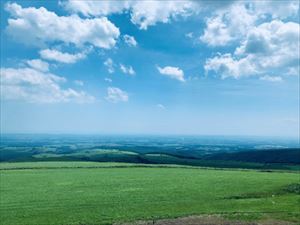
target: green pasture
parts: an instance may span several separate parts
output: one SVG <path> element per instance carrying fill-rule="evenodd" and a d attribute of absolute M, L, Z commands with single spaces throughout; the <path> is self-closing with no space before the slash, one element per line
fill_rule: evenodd
<path fill-rule="evenodd" d="M 6 163 L 0 164 L 0 218 L 1 225 L 18 225 L 22 224 L 31 225 L 57 224 L 61 225 L 86 224 L 84 225 L 109 224 L 117 222 L 177 217 L 189 215 L 212 214 L 221 214 L 227 217 L 239 215 L 239 219 L 258 219 L 269 218 L 299 222 L 300 220 L 299 210 L 300 196 L 298 192 L 299 182 L 299 173 L 291 172 L 260 172 L 252 170 L 219 170 L 188 167 L 178 167 L 148 166 L 120 163 L 70 162 L 53 162 L 35 163 Z"/>

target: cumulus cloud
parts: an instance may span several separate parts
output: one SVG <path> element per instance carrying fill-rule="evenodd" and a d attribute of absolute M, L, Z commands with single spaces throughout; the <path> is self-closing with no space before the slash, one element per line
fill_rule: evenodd
<path fill-rule="evenodd" d="M 272 74 L 274 72 L 278 73 L 279 72 L 283 75 L 288 75 L 291 71 L 295 71 L 298 67 L 299 58 L 299 51 L 295 51 L 299 48 L 299 24 L 292 22 L 283 22 L 278 20 L 274 20 L 270 22 L 261 24 L 256 27 L 254 27 L 248 32 L 247 36 L 238 48 L 237 47 L 233 55 L 229 53 L 216 56 L 207 60 L 204 69 L 205 67 L 206 72 L 211 71 L 221 75 L 223 78 L 230 77 L 238 78 L 243 76 Z"/>
<path fill-rule="evenodd" d="M 135 1 L 131 9 L 131 19 L 132 23 L 138 25 L 140 29 L 146 30 L 149 26 L 153 26 L 159 22 L 164 23 L 170 23 L 171 19 L 180 16 L 186 16 L 192 13 L 192 12 L 198 5 L 192 1 L 159 1 L 153 0 L 151 1 Z"/>
<path fill-rule="evenodd" d="M 126 67 L 125 65 L 121 64 L 120 63 L 120 68 L 122 72 L 126 74 L 133 75 L 135 74 L 135 72 L 132 67 L 133 66 L 130 66 Z"/>
<path fill-rule="evenodd" d="M 87 54 L 83 53 L 71 54 L 70 53 L 62 52 L 59 51 L 54 49 L 44 49 L 39 52 L 39 53 L 42 58 L 46 60 L 54 61 L 62 63 L 70 64 L 75 63 L 80 60 L 85 58 Z"/>
<path fill-rule="evenodd" d="M 207 59 L 204 68 L 206 72 L 212 71 L 220 75 L 223 79 L 229 77 L 239 78 L 242 76 L 247 76 L 257 74 L 258 72 L 255 67 L 253 57 L 250 56 L 246 58 L 238 59 L 233 56 L 229 53 L 227 54 L 219 55 L 209 59 Z"/>
<path fill-rule="evenodd" d="M 298 23 L 290 22 L 285 23 L 278 20 L 274 20 L 268 23 L 264 23 L 254 28 L 249 31 L 246 38 L 243 42 L 241 46 L 237 48 L 236 53 L 238 55 L 256 54 L 259 55 L 267 55 L 268 57 L 272 57 L 271 62 L 268 62 L 273 64 L 275 59 L 274 57 L 275 55 L 277 59 L 276 64 L 280 63 L 284 63 L 285 59 L 289 61 L 292 60 L 296 61 L 299 57 L 299 52 L 294 50 L 299 48 L 299 31 L 300 27 Z M 266 66 L 270 65 L 266 62 L 264 62 Z M 277 58 L 279 56 L 280 60 Z"/>
<path fill-rule="evenodd" d="M 179 80 L 179 81 L 183 82 L 185 81 L 184 76 L 184 72 L 178 67 L 167 66 L 162 68 L 158 66 L 157 68 L 160 74 L 167 76 L 173 79 Z"/>
<path fill-rule="evenodd" d="M 66 9 L 72 12 L 80 13 L 85 16 L 104 16 L 116 13 L 130 12 L 131 22 L 136 25 L 141 29 L 145 30 L 150 26 L 152 26 L 160 22 L 163 23 L 168 23 L 173 19 L 179 16 L 185 16 L 189 15 L 199 7 L 196 1 L 171 1 L 167 0 L 163 1 L 152 0 L 144 1 L 129 0 L 121 1 L 79 1 L 69 0 L 62 3 Z"/>
<path fill-rule="evenodd" d="M 129 35 L 124 35 L 123 38 L 125 43 L 129 46 L 133 46 L 133 47 L 137 46 L 137 43 L 134 37 Z"/>
<path fill-rule="evenodd" d="M 226 24 L 224 23 L 220 17 L 214 17 L 216 18 L 211 18 L 207 19 L 206 24 L 207 28 L 205 29 L 204 33 L 200 38 L 200 40 L 206 43 L 211 46 L 223 46 L 225 45 L 233 39 L 231 36 L 229 29 L 228 29 Z"/>
<path fill-rule="evenodd" d="M 112 59 L 111 58 L 107 58 L 109 59 L 105 60 L 103 64 L 106 66 L 109 73 L 114 73 L 115 69 L 114 68 L 114 63 Z"/>
<path fill-rule="evenodd" d="M 86 44 L 92 45 L 99 48 L 110 49 L 116 44 L 116 39 L 119 37 L 120 33 L 119 29 L 105 17 L 89 19 L 83 19 L 76 15 L 68 16 L 59 16 L 43 7 L 37 8 L 32 7 L 24 8 L 16 3 L 8 3 L 6 6 L 6 10 L 10 13 L 10 17 L 8 20 L 8 25 L 6 28 L 8 34 L 17 41 L 30 45 L 37 45 L 42 46 L 48 43 L 62 42 L 68 44 L 73 44 L 80 47 Z"/>
<path fill-rule="evenodd" d="M 43 72 L 47 72 L 49 69 L 49 65 L 48 63 L 43 61 L 39 59 L 34 59 L 32 60 L 27 60 L 26 62 L 28 66 L 32 67 L 32 68 Z"/>
<path fill-rule="evenodd" d="M 108 87 L 107 90 L 107 95 L 106 100 L 107 100 L 114 103 L 121 102 L 127 102 L 129 98 L 127 92 L 124 91 L 116 87 Z"/>
<path fill-rule="evenodd" d="M 220 10 L 216 11 L 216 15 L 213 16 L 206 19 L 206 27 L 204 31 L 203 35 L 200 36 L 200 40 L 210 46 L 224 46 L 230 43 L 243 37 L 247 32 L 249 28 L 253 26 L 257 18 L 255 14 L 251 11 L 249 11 L 243 3 L 237 3 L 239 4 L 234 4 L 227 8 Z"/>
<path fill-rule="evenodd" d="M 79 13 L 83 15 L 88 17 L 91 16 L 106 16 L 115 13 L 120 13 L 124 11 L 129 9 L 131 7 L 132 1 L 125 1 L 127 0 L 119 1 L 113 1 L 115 2 L 107 1 L 96 1 L 90 0 L 80 1 L 68 0 L 66 1 L 62 1 L 61 4 L 65 9 L 71 12 L 75 13 Z"/>
<path fill-rule="evenodd" d="M 269 18 L 276 19 L 297 18 L 299 11 L 299 2 L 291 0 L 283 1 L 274 1 L 263 0 L 259 1 L 233 1 L 229 6 L 213 10 L 212 14 L 206 18 L 206 27 L 203 33 L 200 37 L 201 41 L 213 47 L 219 46 L 223 46 L 233 43 L 231 42 L 242 40 L 248 34 L 248 30 L 250 30 L 258 24 L 264 22 L 269 22 Z"/>
<path fill-rule="evenodd" d="M 1 93 L 2 99 L 7 100 L 17 100 L 34 103 L 49 103 L 70 102 L 85 103 L 95 101 L 94 97 L 89 95 L 82 91 L 77 91 L 73 89 L 69 88 L 63 88 L 61 83 L 67 82 L 65 78 L 46 72 L 41 71 L 31 68 L 25 67 L 27 68 L 1 68 L 0 72 L 1 82 Z"/>

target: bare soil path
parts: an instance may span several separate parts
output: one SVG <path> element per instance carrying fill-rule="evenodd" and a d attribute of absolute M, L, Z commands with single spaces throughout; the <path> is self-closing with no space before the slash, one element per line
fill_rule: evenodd
<path fill-rule="evenodd" d="M 132 223 L 118 224 L 121 225 L 297 225 L 294 223 L 283 221 L 271 220 L 267 220 L 255 222 L 240 221 L 232 220 L 227 220 L 221 217 L 217 216 L 190 216 L 188 217 L 172 219 L 165 219 L 154 221 L 139 221 Z"/>

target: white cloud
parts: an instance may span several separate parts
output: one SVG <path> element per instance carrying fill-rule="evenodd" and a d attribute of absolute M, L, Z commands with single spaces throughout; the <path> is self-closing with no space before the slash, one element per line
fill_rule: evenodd
<path fill-rule="evenodd" d="M 215 15 L 206 19 L 206 28 L 202 36 L 200 36 L 200 40 L 205 43 L 211 46 L 224 46 L 232 42 L 240 39 L 247 33 L 249 28 L 253 26 L 257 18 L 255 14 L 247 9 L 244 3 L 239 2 L 230 6 L 229 8 L 225 8 L 220 10 L 217 10 Z"/>
<path fill-rule="evenodd" d="M 264 60 L 262 63 L 262 67 L 267 67 L 276 64 L 276 65 L 285 63 L 285 61 L 296 61 L 299 57 L 299 52 L 294 50 L 299 48 L 299 32 L 300 28 L 299 24 L 293 22 L 289 22 L 285 23 L 278 20 L 274 20 L 268 23 L 264 23 L 254 28 L 249 31 L 246 38 L 243 42 L 240 47 L 237 48 L 236 53 L 238 55 L 242 55 L 255 54 L 259 56 L 263 56 Z"/>
<path fill-rule="evenodd" d="M 127 102 L 129 98 L 127 93 L 124 91 L 116 87 L 108 87 L 107 90 L 107 95 L 106 99 L 111 102 L 115 103 L 120 102 Z"/>
<path fill-rule="evenodd" d="M 123 1 L 112 1 L 114 2 L 108 1 L 93 1 L 89 0 L 81 1 L 73 0 L 69 0 L 61 3 L 64 7 L 66 9 L 74 13 L 80 13 L 85 16 L 106 16 L 115 13 L 121 13 L 126 10 L 129 9 L 132 3 L 131 1 L 121 0 Z"/>
<path fill-rule="evenodd" d="M 115 69 L 114 68 L 114 64 L 112 59 L 110 58 L 108 58 L 103 64 L 106 66 L 109 73 L 114 73 Z"/>
<path fill-rule="evenodd" d="M 8 25 L 6 29 L 9 35 L 18 41 L 30 45 L 43 45 L 50 43 L 62 42 L 68 44 L 73 44 L 79 47 L 83 46 L 85 44 L 89 44 L 99 48 L 111 49 L 116 43 L 116 39 L 119 37 L 120 33 L 119 29 L 105 17 L 89 19 L 83 19 L 76 15 L 68 16 L 59 16 L 53 12 L 49 11 L 45 7 L 35 8 L 33 7 L 23 8 L 16 3 L 6 3 L 6 9 L 10 14 L 11 17 L 8 20 Z"/>
<path fill-rule="evenodd" d="M 185 36 L 185 37 L 189 38 L 193 38 L 194 37 L 194 33 L 192 32 L 188 32 L 190 33 L 186 33 Z"/>
<path fill-rule="evenodd" d="M 162 104 L 157 104 L 156 106 L 161 109 L 163 110 L 167 108 Z"/>
<path fill-rule="evenodd" d="M 84 84 L 84 82 L 80 80 L 75 80 L 74 83 L 79 86 L 83 86 Z"/>
<path fill-rule="evenodd" d="M 293 67 L 289 67 L 287 70 L 289 71 L 287 71 L 287 75 L 294 76 L 300 76 L 299 72 L 300 74 L 300 64 L 297 65 Z"/>
<path fill-rule="evenodd" d="M 61 84 L 67 81 L 65 78 L 50 73 L 44 72 L 30 68 L 1 68 L 0 74 L 1 80 L 1 95 L 2 99 L 7 100 L 17 100 L 34 103 L 49 103 L 70 102 L 85 103 L 92 102 L 95 100 L 93 96 L 91 96 L 82 91 L 77 91 L 73 89 L 69 88 L 62 88 Z"/>
<path fill-rule="evenodd" d="M 105 81 L 111 83 L 112 81 L 112 79 L 108 78 L 104 78 Z"/>
<path fill-rule="evenodd" d="M 135 74 L 135 72 L 132 67 L 133 66 L 130 66 L 126 67 L 125 65 L 121 64 L 120 63 L 120 68 L 122 72 L 126 74 L 133 75 Z"/>
<path fill-rule="evenodd" d="M 47 72 L 49 69 L 49 65 L 48 63 L 43 61 L 39 59 L 34 59 L 32 60 L 28 60 L 26 61 L 27 65 L 28 65 L 34 69 L 44 72 Z"/>
<path fill-rule="evenodd" d="M 273 82 L 281 82 L 282 80 L 282 78 L 278 76 L 272 76 L 267 75 L 260 77 L 260 80 L 268 81 Z"/>
<path fill-rule="evenodd" d="M 260 1 L 253 1 L 251 2 L 253 9 L 259 16 L 259 17 L 263 17 L 267 15 L 269 15 L 274 19 L 285 19 L 289 17 L 296 17 L 299 11 L 299 1 L 292 0 L 280 1 L 276 1 L 262 0 Z"/>
<path fill-rule="evenodd" d="M 242 40 L 255 25 L 265 22 L 269 22 L 270 18 L 275 19 L 297 18 L 299 14 L 299 2 L 294 0 L 280 1 L 268 1 L 270 0 L 252 1 L 234 1 L 226 7 L 222 7 L 218 9 L 214 9 L 211 14 L 206 19 L 206 27 L 199 39 L 210 46 L 224 46 L 232 43 L 233 42 Z"/>
<path fill-rule="evenodd" d="M 204 33 L 200 38 L 200 40 L 206 43 L 211 46 L 223 46 L 225 45 L 233 39 L 228 29 L 226 24 L 224 23 L 220 17 L 215 17 L 217 18 L 211 18 L 207 20 L 206 24 L 207 28 L 205 29 Z"/>
<path fill-rule="evenodd" d="M 137 43 L 134 37 L 129 35 L 124 35 L 123 38 L 125 43 L 129 46 L 133 46 L 133 47 L 137 46 Z"/>
<path fill-rule="evenodd" d="M 171 19 L 180 16 L 186 16 L 192 13 L 192 12 L 198 5 L 192 1 L 161 1 L 151 0 L 149 1 L 137 1 L 132 5 L 131 12 L 131 19 L 132 23 L 138 25 L 140 29 L 147 30 L 148 26 L 152 26 L 159 22 L 164 23 L 169 23 Z"/>
<path fill-rule="evenodd" d="M 257 74 L 257 72 L 255 66 L 252 62 L 251 57 L 247 58 L 239 59 L 237 59 L 230 54 L 222 54 L 224 55 L 219 55 L 209 59 L 207 59 L 204 68 L 206 72 L 210 71 L 214 71 L 216 74 L 220 74 L 223 79 L 229 77 L 231 77 L 238 78 L 242 76 L 248 76 Z"/>
<path fill-rule="evenodd" d="M 248 0 L 242 1 L 231 0 L 221 1 L 197 1 L 193 0 L 173 1 L 167 0 L 161 1 L 153 0 L 141 1 L 133 0 L 111 1 L 89 1 L 65 0 L 62 4 L 68 11 L 75 13 L 79 13 L 87 17 L 107 16 L 113 14 L 130 13 L 131 21 L 141 29 L 145 29 L 158 23 L 168 23 L 173 19 L 203 13 L 207 16 L 208 28 L 207 35 L 204 34 L 203 41 L 207 43 L 213 42 L 213 34 L 224 33 L 228 33 L 230 41 L 238 38 L 240 32 L 244 33 L 248 26 L 253 24 L 254 20 L 270 17 L 274 19 L 279 18 L 296 17 L 299 11 L 299 4 L 296 0 L 276 1 L 271 1 L 267 0 L 255 1 Z M 216 41 L 210 45 L 217 45 Z M 221 45 L 225 40 L 221 40 Z"/>
<path fill-rule="evenodd" d="M 267 74 L 280 73 L 283 75 L 287 75 L 298 68 L 299 56 L 299 51 L 295 50 L 299 48 L 299 24 L 292 22 L 285 22 L 275 20 L 268 23 L 264 23 L 256 27 L 254 27 L 248 32 L 247 36 L 240 46 L 236 48 L 234 55 L 230 54 L 225 54 L 216 56 L 207 60 L 204 69 L 205 67 L 206 72 L 211 71 L 221 75 L 223 78 L 230 77 L 238 78 L 243 76 L 258 75 L 263 76 Z"/>
<path fill-rule="evenodd" d="M 153 26 L 159 22 L 163 23 L 167 23 L 171 21 L 171 19 L 175 18 L 179 16 L 185 16 L 189 15 L 199 7 L 196 1 L 167 1 L 169 0 L 161 1 L 154 0 L 142 1 L 131 0 L 123 1 L 79 1 L 69 0 L 64 2 L 63 3 L 64 7 L 69 11 L 83 14 L 85 16 L 104 16 L 109 15 L 114 13 L 118 13 L 129 12 L 131 17 L 131 22 L 136 25 L 141 29 L 146 30 L 149 26 Z"/>
<path fill-rule="evenodd" d="M 44 59 L 52 61 L 55 61 L 63 63 L 71 64 L 76 62 L 86 57 L 86 55 L 85 53 L 81 53 L 73 54 L 61 52 L 57 50 L 53 49 L 44 49 L 39 52 L 40 56 Z"/>
<path fill-rule="evenodd" d="M 184 77 L 184 73 L 181 69 L 177 67 L 167 66 L 163 68 L 162 68 L 158 66 L 157 68 L 160 74 L 167 76 L 169 76 L 169 77 L 180 81 L 183 82 L 185 81 Z"/>

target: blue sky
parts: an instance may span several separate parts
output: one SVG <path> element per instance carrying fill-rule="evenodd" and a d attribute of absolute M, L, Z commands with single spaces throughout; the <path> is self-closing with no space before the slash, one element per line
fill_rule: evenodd
<path fill-rule="evenodd" d="M 132 1 L 74 1 L 70 0 L 52 1 L 1 1 L 1 133 L 88 133 L 111 134 L 184 134 L 294 136 L 299 135 L 299 50 L 299 1 Z"/>

